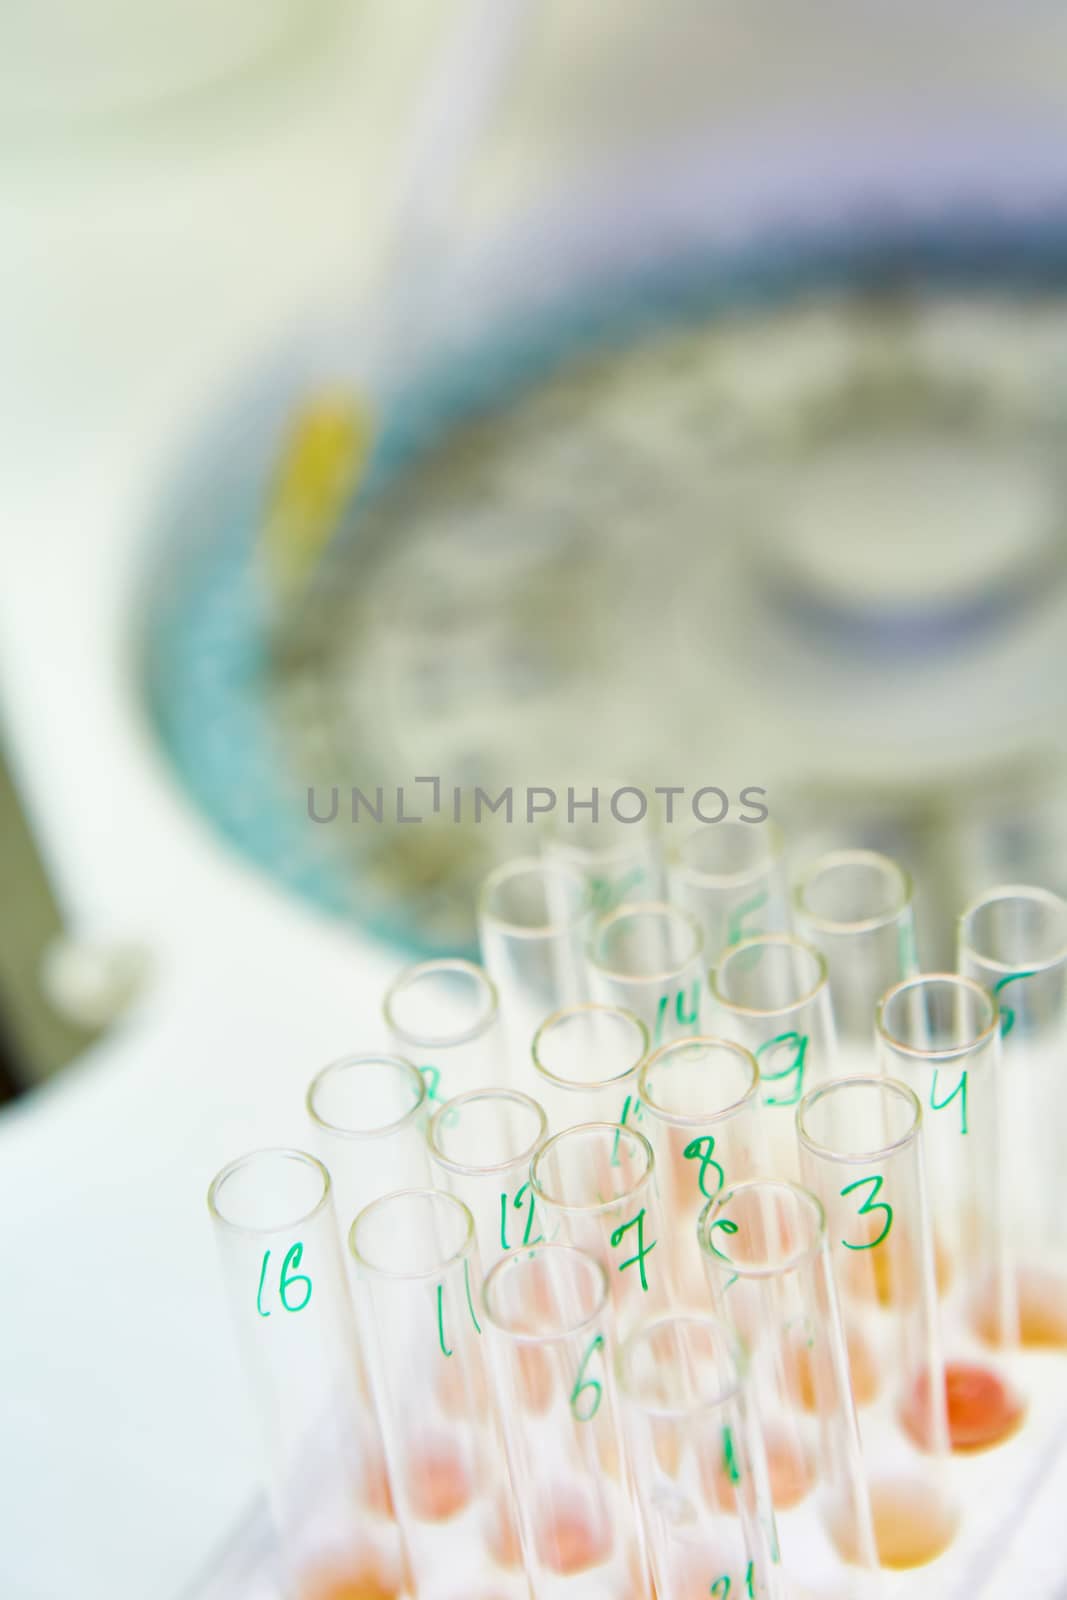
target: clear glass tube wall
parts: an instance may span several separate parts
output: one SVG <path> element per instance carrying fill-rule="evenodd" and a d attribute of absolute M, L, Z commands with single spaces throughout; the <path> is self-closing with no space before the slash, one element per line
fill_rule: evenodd
<path fill-rule="evenodd" d="M 675 1289 L 688 1304 L 704 1304 L 706 1293 L 696 1225 L 704 1206 L 724 1188 L 769 1170 L 758 1066 L 750 1051 L 735 1043 L 707 1036 L 668 1044 L 648 1058 L 639 1076 L 640 1103 L 643 1109 L 642 1127 L 653 1146 L 669 1228 Z"/>
<path fill-rule="evenodd" d="M 644 1023 L 629 1010 L 593 1002 L 559 1012 L 547 1018 L 532 1040 L 532 1059 L 538 1083 L 538 1097 L 545 1106 L 553 1132 L 591 1121 L 627 1122 L 643 1120 L 639 1100 L 638 1073 L 649 1052 L 649 1033 Z"/>
<path fill-rule="evenodd" d="M 837 1069 L 837 1048 L 825 957 L 793 935 L 770 935 L 743 941 L 726 952 L 710 976 L 711 1003 L 707 1030 L 740 1043 L 752 1053 L 760 1067 L 762 1102 L 769 1113 L 766 1124 L 773 1171 L 796 1176 L 795 1110 L 808 1088 L 833 1076 Z"/>
<path fill-rule="evenodd" d="M 571 824 L 560 820 L 548 830 L 543 841 L 543 852 L 547 860 L 578 870 L 586 878 L 593 916 L 602 916 L 627 902 L 657 900 L 663 893 L 662 856 L 655 833 L 648 823 L 624 824 L 600 813 L 597 820 L 577 819 Z"/>
<path fill-rule="evenodd" d="M 1067 902 L 1046 890 L 1023 885 L 996 888 L 967 907 L 959 922 L 958 964 L 960 973 L 984 985 L 999 1002 L 1004 1091 L 999 1105 L 1006 1197 L 1016 1271 L 1017 1334 L 1028 1347 L 1067 1345 L 1067 1225 L 1062 1207 L 1048 1202 L 1058 1183 L 1067 1135 L 1062 1080 L 1067 1053 Z M 997 1326 L 985 1311 L 978 1323 L 988 1337 L 997 1338 Z"/>
<path fill-rule="evenodd" d="M 710 1315 L 688 1313 L 663 1317 L 636 1330 L 620 1353 L 618 1372 L 627 1435 L 658 1600 L 694 1600 L 698 1597 L 752 1596 L 756 1600 L 783 1600 L 787 1592 L 781 1566 L 763 1435 L 747 1389 L 746 1359 L 737 1341 L 725 1324 Z"/>
<path fill-rule="evenodd" d="M 501 1081 L 506 1075 L 505 1049 L 495 986 L 480 966 L 462 959 L 436 959 L 407 967 L 397 976 L 384 998 L 384 1015 L 393 1051 L 416 1065 L 426 1081 L 428 1107 L 430 1112 L 457 1094 Z"/>
<path fill-rule="evenodd" d="M 566 1245 L 546 1245 L 503 1258 L 487 1277 L 484 1304 L 495 1384 L 518 1501 L 521 1534 L 533 1600 L 611 1600 L 618 1595 L 647 1595 L 648 1589 L 641 1543 L 636 1527 L 613 1378 L 614 1336 L 606 1271 L 594 1258 Z"/>
<path fill-rule="evenodd" d="M 1016 1258 L 1003 1109 L 1006 1097 L 997 1006 L 989 991 L 971 979 L 956 974 L 932 974 L 899 985 L 886 996 L 879 1009 L 879 1045 L 884 1070 L 912 1087 L 922 1104 L 937 1287 L 942 1300 L 948 1367 L 950 1432 L 956 1449 L 983 1449 L 1013 1436 L 1026 1411 L 1016 1362 L 1003 1356 L 994 1359 L 976 1343 L 975 1331 L 982 1328 L 991 1344 L 1015 1346 L 1019 1335 Z"/>
<path fill-rule="evenodd" d="M 294 1148 L 257 1151 L 223 1168 L 211 1184 L 208 1202 L 250 1396 L 262 1436 L 266 1479 L 279 1540 L 286 1600 L 331 1600 L 339 1593 L 364 1593 L 391 1600 L 406 1591 L 399 1536 L 393 1519 L 378 1424 L 368 1398 L 332 1208 L 328 1173 L 314 1157 Z"/>
<path fill-rule="evenodd" d="M 332 1176 L 335 1208 L 344 1239 L 356 1214 L 372 1200 L 394 1189 L 426 1185 L 430 1179 L 426 1137 L 428 1118 L 428 1086 L 415 1065 L 399 1056 L 364 1054 L 340 1058 L 317 1073 L 307 1089 L 306 1104 L 320 1154 Z"/>
<path fill-rule="evenodd" d="M 757 825 L 728 819 L 718 824 L 697 827 L 671 845 L 668 855 L 668 889 L 670 900 L 693 915 L 701 926 L 705 958 L 709 966 L 716 965 L 726 949 L 748 938 L 772 932 L 789 931 L 789 910 L 780 830 L 770 822 Z"/>
<path fill-rule="evenodd" d="M 702 933 L 696 920 L 680 908 L 664 903 L 653 902 L 623 906 L 596 922 L 588 948 L 589 981 L 592 997 L 605 1004 L 620 1007 L 639 1017 L 647 1029 L 652 1047 L 699 1032 L 705 980 Z"/>
<path fill-rule="evenodd" d="M 438 1110 L 431 1123 L 429 1146 L 432 1170 L 438 1186 L 464 1201 L 474 1218 L 482 1267 L 489 1268 L 501 1254 L 539 1243 L 543 1237 L 530 1182 L 530 1164 L 547 1137 L 547 1121 L 542 1107 L 530 1097 L 512 1089 L 479 1089 L 451 1100 Z"/>
<path fill-rule="evenodd" d="M 530 858 L 521 858 L 505 864 L 488 875 L 482 887 L 478 908 L 479 934 L 483 963 L 497 990 L 513 1086 L 536 1094 L 530 1063 L 530 1043 L 546 1016 L 588 999 L 585 948 L 591 918 L 589 890 L 583 873 L 572 866 Z"/>
<path fill-rule="evenodd" d="M 922 1115 L 917 1097 L 907 1086 L 885 1077 L 842 1079 L 811 1091 L 797 1115 L 803 1179 L 824 1205 L 835 1278 L 841 1302 L 879 1557 L 884 1566 L 901 1569 L 935 1563 L 951 1546 L 960 1523 L 957 1489 L 950 1458 L 945 1368 L 937 1297 L 933 1232 L 920 1134 Z"/>
<path fill-rule="evenodd" d="M 653 1149 L 644 1135 L 629 1127 L 600 1123 L 577 1126 L 554 1136 L 540 1149 L 531 1167 L 531 1182 L 548 1241 L 569 1243 L 586 1251 L 603 1265 L 620 1330 L 624 1335 L 640 1320 L 670 1306 L 673 1287 L 667 1226 L 658 1192 Z"/>
<path fill-rule="evenodd" d="M 877 1562 L 844 1334 L 832 1275 L 824 1209 L 811 1192 L 776 1179 L 760 1178 L 723 1191 L 706 1208 L 700 1221 L 700 1240 L 714 1310 L 735 1332 L 747 1360 L 750 1394 L 760 1424 L 777 1529 L 777 1554 L 790 1591 L 856 1596 L 876 1593 Z"/>
<path fill-rule="evenodd" d="M 490 1396 L 479 1303 L 482 1288 L 472 1215 L 456 1197 L 431 1190 L 394 1192 L 372 1203 L 355 1218 L 350 1235 L 364 1344 L 382 1426 L 397 1518 L 404 1538 L 418 1600 L 443 1600 L 487 1586 L 508 1600 L 526 1600 L 529 1591 L 524 1577 L 509 1476 Z"/>
<path fill-rule="evenodd" d="M 875 1006 L 890 987 L 917 972 L 917 962 L 911 878 L 894 860 L 875 851 L 855 849 L 830 852 L 816 859 L 800 876 L 794 888 L 794 922 L 798 934 L 823 955 L 827 963 L 831 998 L 839 1044 L 848 1055 L 844 1065 L 848 1072 L 867 1072 L 875 1064 Z"/>

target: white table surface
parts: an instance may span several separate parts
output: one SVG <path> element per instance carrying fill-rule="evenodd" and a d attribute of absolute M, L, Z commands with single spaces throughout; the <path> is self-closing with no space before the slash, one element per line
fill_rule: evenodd
<path fill-rule="evenodd" d="M 125 133 L 6 145 L 0 168 L 0 412 L 5 446 L 0 474 L 0 710 L 6 739 L 72 930 L 144 941 L 156 961 L 156 981 L 130 1020 L 53 1085 L 0 1114 L 0 1593 L 10 1600 L 167 1600 L 187 1583 L 251 1497 L 258 1467 L 217 1274 L 205 1202 L 206 1183 L 225 1158 L 263 1142 L 305 1140 L 301 1090 L 317 1064 L 378 1038 L 377 999 L 395 960 L 288 901 L 223 848 L 179 794 L 145 723 L 131 669 L 129 617 L 149 514 L 188 434 L 231 384 L 312 306 L 353 294 L 369 276 L 388 198 L 389 160 L 434 36 L 449 7 L 350 5 L 327 48 L 287 76 Z"/>

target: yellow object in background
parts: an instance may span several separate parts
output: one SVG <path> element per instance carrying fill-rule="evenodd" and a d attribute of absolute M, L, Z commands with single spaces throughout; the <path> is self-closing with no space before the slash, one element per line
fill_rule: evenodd
<path fill-rule="evenodd" d="M 363 473 L 373 443 L 374 427 L 369 406 L 360 397 L 339 391 L 311 397 L 293 416 L 279 455 L 270 492 L 264 536 L 271 583 L 280 596 L 289 595 L 304 578 L 334 534 L 342 514 Z"/>

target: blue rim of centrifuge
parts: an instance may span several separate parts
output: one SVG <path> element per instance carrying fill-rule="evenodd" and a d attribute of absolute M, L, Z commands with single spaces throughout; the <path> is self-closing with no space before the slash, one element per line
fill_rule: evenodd
<path fill-rule="evenodd" d="M 304 341 L 299 339 L 222 410 L 189 457 L 165 506 L 150 546 L 159 563 L 138 604 L 137 665 L 152 726 L 186 792 L 236 850 L 306 902 L 410 953 L 421 952 L 411 909 L 361 895 L 350 868 L 310 847 L 303 792 L 286 781 L 286 748 L 265 694 L 256 692 L 268 671 L 267 628 L 252 561 L 262 514 L 262 477 L 286 410 L 309 384 Z M 552 296 L 485 326 L 460 351 L 421 362 L 387 398 L 368 471 L 333 551 L 359 538 L 360 511 L 462 419 L 502 406 L 570 360 L 700 318 L 772 307 L 814 292 L 887 288 L 906 277 L 936 289 L 989 288 L 1030 294 L 1067 287 L 1067 223 L 1062 219 L 956 214 L 949 219 L 877 229 L 870 224 L 835 231 L 779 233 L 729 249 L 689 248 L 664 261 L 636 266 L 606 289 L 578 273 Z M 246 459 L 253 440 L 251 480 L 243 481 L 233 459 Z M 324 348 L 323 328 L 305 330 L 306 343 Z"/>

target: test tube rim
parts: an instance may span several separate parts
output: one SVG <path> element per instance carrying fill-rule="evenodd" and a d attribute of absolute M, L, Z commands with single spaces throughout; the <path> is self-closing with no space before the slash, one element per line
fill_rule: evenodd
<path fill-rule="evenodd" d="M 875 1013 L 876 1032 L 879 1038 L 894 1054 L 925 1062 L 947 1062 L 970 1056 L 987 1045 L 996 1036 L 1000 1022 L 1000 1007 L 997 999 L 988 988 L 977 980 L 960 973 L 935 972 L 918 974 L 894 984 L 877 1003 Z M 925 1048 L 902 1041 L 889 1031 L 885 1021 L 886 1006 L 906 991 L 919 988 L 932 983 L 947 983 L 957 988 L 967 989 L 989 1005 L 990 1011 L 988 1020 L 973 1038 L 961 1044 Z"/>
<path fill-rule="evenodd" d="M 619 1389 L 626 1402 L 652 1417 L 673 1420 L 691 1416 L 696 1412 L 713 1412 L 739 1398 L 748 1372 L 744 1345 L 723 1319 L 711 1312 L 684 1309 L 664 1313 L 639 1323 L 620 1345 L 616 1356 L 615 1369 Z M 721 1335 L 729 1350 L 734 1372 L 730 1386 L 711 1399 L 702 1399 L 688 1406 L 655 1405 L 637 1397 L 630 1380 L 628 1364 L 635 1348 L 641 1341 L 665 1326 L 674 1326 L 681 1323 L 711 1326 Z"/>
<path fill-rule="evenodd" d="M 388 1028 L 401 1039 L 420 1048 L 449 1048 L 472 1042 L 487 1033 L 496 1022 L 499 1014 L 499 998 L 496 986 L 483 967 L 476 963 L 460 957 L 439 957 L 408 965 L 399 972 L 386 991 L 382 1004 L 383 1015 Z M 417 1033 L 398 1025 L 391 1010 L 395 999 L 417 979 L 435 971 L 461 972 L 476 979 L 488 996 L 488 1007 L 471 1025 L 461 1032 L 440 1035 Z"/>
<path fill-rule="evenodd" d="M 699 1248 L 704 1256 L 719 1255 L 708 1243 L 709 1220 L 713 1212 L 722 1209 L 739 1194 L 755 1189 L 784 1191 L 794 1198 L 800 1198 L 814 1216 L 816 1238 L 813 1243 L 797 1251 L 781 1262 L 766 1266 L 752 1266 L 719 1256 L 739 1278 L 754 1281 L 764 1281 L 782 1276 L 817 1258 L 826 1246 L 828 1231 L 826 1210 L 818 1196 L 806 1187 L 781 1178 L 758 1176 L 738 1183 L 716 1195 L 705 1204 L 698 1218 L 696 1230 Z"/>
<path fill-rule="evenodd" d="M 892 925 L 913 904 L 914 886 L 912 876 L 898 861 L 882 852 L 857 847 L 824 852 L 809 863 L 796 880 L 792 893 L 794 909 L 809 927 L 828 934 L 853 934 L 873 932 Z M 818 873 L 836 867 L 860 864 L 888 868 L 900 891 L 899 902 L 885 912 L 867 917 L 843 920 L 822 916 L 814 912 L 805 904 L 804 896 Z"/>
<path fill-rule="evenodd" d="M 592 863 L 608 865 L 627 860 L 633 853 L 634 843 L 632 837 L 624 835 L 615 842 L 597 849 L 568 842 L 557 820 L 555 826 L 549 825 L 545 833 L 542 846 L 545 857 L 581 871 L 582 867 L 579 863 L 584 859 L 586 871 Z M 638 832 L 636 842 L 646 850 L 651 860 L 654 860 L 654 836 L 650 828 Z M 619 824 L 624 827 L 633 825 Z"/>
<path fill-rule="evenodd" d="M 479 924 L 487 924 L 513 938 L 539 939 L 564 933 L 581 925 L 591 909 L 590 889 L 583 875 L 567 863 L 531 856 L 522 856 L 506 861 L 488 873 L 478 891 L 477 917 Z M 579 898 L 574 915 L 566 920 L 533 925 L 512 922 L 488 909 L 488 898 L 502 882 L 529 872 L 545 875 L 552 874 L 564 876 L 579 890 Z"/>
<path fill-rule="evenodd" d="M 676 879 L 684 879 L 694 886 L 729 888 L 743 885 L 765 876 L 781 863 L 784 853 L 784 834 L 776 822 L 769 818 L 761 826 L 765 828 L 769 846 L 767 855 L 757 866 L 732 872 L 713 872 L 691 865 L 684 860 L 682 852 L 689 841 L 705 834 L 707 830 L 724 826 L 753 827 L 739 818 L 724 818 L 722 823 L 699 824 L 688 831 L 680 841 L 668 843 L 667 862 L 669 870 Z"/>
<path fill-rule="evenodd" d="M 548 1130 L 548 1119 L 543 1107 L 531 1096 L 521 1091 L 502 1086 L 490 1086 L 465 1092 L 446 1101 L 432 1116 L 428 1131 L 428 1145 L 431 1162 L 454 1175 L 468 1177 L 485 1177 L 507 1172 L 525 1159 L 527 1167 L 545 1140 Z M 536 1111 L 540 1130 L 532 1145 L 507 1161 L 481 1166 L 460 1162 L 440 1151 L 435 1138 L 438 1125 L 445 1114 L 467 1104 L 481 1100 L 508 1101 Z"/>
<path fill-rule="evenodd" d="M 627 1008 L 599 1002 L 584 1002 L 561 1008 L 549 1015 L 536 1030 L 531 1043 L 531 1057 L 535 1070 L 554 1087 L 569 1093 L 576 1093 L 602 1089 L 623 1083 L 640 1071 L 648 1058 L 649 1032 L 643 1021 Z M 636 1024 L 642 1044 L 642 1051 L 635 1063 L 610 1077 L 582 1080 L 564 1078 L 554 1073 L 539 1060 L 538 1049 L 539 1042 L 547 1030 L 563 1022 L 593 1012 L 604 1013 L 623 1018 L 628 1026 Z"/>
<path fill-rule="evenodd" d="M 885 1074 L 865 1074 L 832 1079 L 811 1089 L 800 1101 L 796 1114 L 797 1137 L 803 1147 L 814 1157 L 846 1166 L 853 1166 L 886 1160 L 912 1145 L 919 1137 L 923 1124 L 921 1103 L 916 1093 L 903 1081 Z M 813 1138 L 804 1127 L 804 1114 L 821 1099 L 844 1088 L 859 1085 L 878 1088 L 904 1098 L 915 1116 L 912 1125 L 903 1135 L 878 1149 L 859 1152 L 837 1152 Z"/>
<path fill-rule="evenodd" d="M 427 1095 L 426 1083 L 418 1068 L 404 1057 L 386 1052 L 365 1052 L 340 1056 L 318 1070 L 309 1083 L 305 1098 L 305 1106 L 309 1117 L 315 1126 L 328 1135 L 359 1141 L 389 1137 L 414 1120 L 424 1107 Z M 390 1064 L 401 1067 L 411 1074 L 414 1088 L 417 1079 L 417 1094 L 413 1104 L 401 1117 L 379 1127 L 364 1129 L 347 1128 L 327 1120 L 314 1108 L 313 1099 L 316 1088 L 327 1075 L 340 1069 L 369 1063 Z"/>
<path fill-rule="evenodd" d="M 559 1131 L 544 1143 L 533 1158 L 530 1169 L 530 1185 L 536 1197 L 554 1210 L 579 1215 L 597 1215 L 617 1207 L 644 1185 L 654 1178 L 655 1164 L 654 1150 L 647 1138 L 637 1130 L 621 1123 L 589 1122 Z M 578 1133 L 587 1134 L 593 1130 L 614 1135 L 621 1135 L 638 1142 L 647 1158 L 647 1168 L 640 1178 L 625 1191 L 604 1201 L 578 1205 L 555 1199 L 545 1191 L 537 1176 L 538 1163 L 561 1141 Z"/>
<path fill-rule="evenodd" d="M 543 1241 L 533 1246 L 512 1251 L 500 1257 L 487 1274 L 482 1287 L 481 1302 L 487 1319 L 495 1334 L 519 1344 L 553 1344 L 565 1342 L 586 1330 L 606 1313 L 609 1303 L 610 1293 L 608 1275 L 602 1263 L 582 1248 L 562 1241 Z M 504 1326 L 492 1308 L 490 1293 L 496 1279 L 503 1276 L 505 1270 L 520 1270 L 523 1262 L 546 1254 L 574 1256 L 593 1269 L 597 1285 L 597 1304 L 589 1313 L 569 1327 L 549 1334 L 525 1332 Z"/>
<path fill-rule="evenodd" d="M 207 1191 L 207 1204 L 210 1215 L 219 1225 L 234 1233 L 251 1237 L 264 1237 L 288 1231 L 311 1220 L 320 1214 L 329 1204 L 332 1187 L 329 1171 L 323 1163 L 311 1153 L 294 1146 L 267 1146 L 256 1148 L 227 1162 L 214 1176 Z M 315 1169 L 322 1181 L 322 1192 L 317 1201 L 307 1210 L 281 1223 L 261 1226 L 239 1223 L 226 1216 L 219 1206 L 218 1198 L 225 1183 L 240 1170 L 263 1157 L 278 1157 L 297 1161 L 303 1165 Z"/>
<path fill-rule="evenodd" d="M 728 947 L 720 960 L 709 972 L 708 981 L 711 993 L 715 1001 L 734 1014 L 761 1018 L 785 1015 L 813 1002 L 828 989 L 828 964 L 822 953 L 806 941 L 791 933 L 767 933 L 754 935 Z M 722 995 L 718 980 L 722 968 L 736 956 L 757 947 L 764 947 L 769 945 L 789 947 L 802 950 L 815 961 L 818 976 L 812 988 L 784 1005 L 769 1007 L 755 1007 L 731 1000 Z"/>
<path fill-rule="evenodd" d="M 420 1187 L 392 1191 L 371 1201 L 356 1214 L 348 1231 L 347 1240 L 349 1251 L 359 1269 L 377 1278 L 393 1282 L 428 1281 L 442 1276 L 463 1260 L 469 1260 L 474 1247 L 475 1231 L 473 1215 L 465 1203 L 449 1192 L 431 1187 Z M 410 1199 L 415 1197 L 440 1202 L 458 1209 L 462 1215 L 464 1234 L 462 1242 L 446 1259 L 420 1271 L 395 1271 L 370 1261 L 357 1247 L 356 1231 L 361 1222 L 371 1213 L 399 1199 Z"/>
<path fill-rule="evenodd" d="M 964 931 L 968 922 L 979 910 L 1003 900 L 1019 898 L 1051 904 L 1067 916 L 1067 900 L 1053 891 L 1037 885 L 1010 884 L 999 886 L 972 899 L 957 918 L 959 956 L 967 955 L 988 968 L 1004 973 L 1018 971 L 1018 963 L 1005 963 L 982 953 L 971 944 Z M 1067 961 L 1067 941 L 1052 957 L 1026 961 L 1027 970 L 1035 975 L 1051 970 Z"/>
<path fill-rule="evenodd" d="M 738 1042 L 715 1035 L 697 1035 L 667 1042 L 647 1057 L 638 1074 L 638 1088 L 641 1101 L 660 1121 L 676 1127 L 695 1128 L 707 1124 L 726 1120 L 754 1101 L 759 1094 L 760 1078 L 758 1063 L 752 1052 Z M 682 1054 L 685 1050 L 708 1045 L 713 1045 L 745 1059 L 745 1065 L 751 1067 L 751 1081 L 749 1087 L 741 1097 L 727 1106 L 715 1111 L 692 1115 L 669 1111 L 658 1104 L 646 1091 L 646 1076 L 654 1064 L 662 1057 L 675 1053 Z"/>
<path fill-rule="evenodd" d="M 603 977 L 625 984 L 659 984 L 673 979 L 692 962 L 701 958 L 703 951 L 703 934 L 697 918 L 683 908 L 667 900 L 625 902 L 597 920 L 587 946 L 587 958 L 591 966 Z M 671 968 L 653 973 L 633 973 L 621 971 L 598 958 L 595 953 L 598 940 L 605 928 L 614 923 L 651 912 L 671 917 L 685 924 L 692 940 L 692 948 Z"/>

